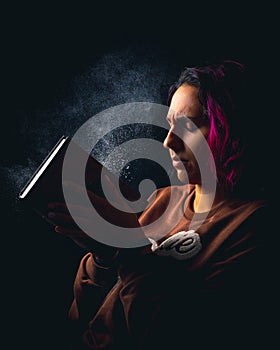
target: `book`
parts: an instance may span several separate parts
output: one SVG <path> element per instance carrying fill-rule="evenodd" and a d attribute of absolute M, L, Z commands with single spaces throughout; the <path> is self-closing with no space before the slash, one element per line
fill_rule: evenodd
<path fill-rule="evenodd" d="M 18 198 L 21 201 L 50 223 L 50 224 L 55 225 L 55 224 L 48 216 L 48 203 L 53 202 L 61 202 L 65 203 L 63 192 L 62 179 L 62 172 L 65 153 L 70 142 L 70 137 L 63 135 L 54 146 L 27 182 L 20 191 Z M 85 171 L 85 184 L 87 189 L 100 196 L 105 197 L 101 185 L 101 172 L 105 172 L 109 177 L 117 176 L 106 168 L 89 153 Z M 118 178 L 119 187 L 121 192 L 127 200 L 134 201 L 138 200 L 140 197 L 140 193 L 133 188 L 127 183 L 120 178 Z M 80 156 L 85 157 L 85 151 L 76 143 L 72 140 L 71 145 L 72 151 L 74 150 L 74 155 L 77 160 Z M 66 180 L 73 182 L 77 182 L 75 169 L 72 171 L 68 172 Z"/>

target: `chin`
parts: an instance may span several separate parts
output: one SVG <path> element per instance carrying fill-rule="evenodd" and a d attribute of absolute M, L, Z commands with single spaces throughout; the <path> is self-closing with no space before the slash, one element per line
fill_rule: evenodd
<path fill-rule="evenodd" d="M 192 172 L 190 171 L 188 172 L 184 170 L 177 170 L 177 177 L 180 182 L 184 184 L 189 184 L 196 185 L 201 184 L 201 179 L 199 175 L 192 174 Z"/>
<path fill-rule="evenodd" d="M 185 184 L 190 183 L 190 180 L 186 171 L 182 170 L 177 170 L 177 177 L 180 182 Z"/>

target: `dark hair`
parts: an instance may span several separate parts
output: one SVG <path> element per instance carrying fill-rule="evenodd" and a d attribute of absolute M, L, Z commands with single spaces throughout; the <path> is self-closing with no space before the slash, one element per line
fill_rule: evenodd
<path fill-rule="evenodd" d="M 246 151 L 244 147 L 244 138 L 245 128 L 243 128 L 247 121 L 244 117 L 247 115 L 250 105 L 248 93 L 248 78 L 244 64 L 231 60 L 225 60 L 220 63 L 209 64 L 204 66 L 188 67 L 184 68 L 178 80 L 169 89 L 167 104 L 170 105 L 172 97 L 175 92 L 181 85 L 186 84 L 194 86 L 198 88 L 199 99 L 203 107 L 206 116 L 209 120 L 210 128 L 208 139 L 208 143 L 213 155 L 215 161 L 218 181 L 231 191 L 237 186 L 243 172 L 244 162 L 244 155 Z"/>

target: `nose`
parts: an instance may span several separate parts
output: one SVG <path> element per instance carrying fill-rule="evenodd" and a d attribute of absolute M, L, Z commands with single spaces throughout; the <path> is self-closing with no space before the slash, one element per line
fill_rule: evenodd
<path fill-rule="evenodd" d="M 184 147 L 183 141 L 182 140 L 179 136 L 174 133 L 174 129 L 172 128 L 171 128 L 168 133 L 163 143 L 163 147 L 171 149 L 175 152 L 177 152 L 183 149 Z"/>

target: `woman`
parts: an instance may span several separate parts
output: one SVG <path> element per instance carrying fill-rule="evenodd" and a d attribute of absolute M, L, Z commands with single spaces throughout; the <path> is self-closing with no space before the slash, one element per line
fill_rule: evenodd
<path fill-rule="evenodd" d="M 157 191 L 152 203 L 139 218 L 132 214 L 115 220 L 127 220 L 130 227 L 139 226 L 144 228 L 163 214 L 169 202 L 172 190 L 174 204 L 169 212 L 169 218 L 176 218 L 172 227 L 164 236 L 150 235 L 151 244 L 144 247 L 131 249 L 117 249 L 94 242 L 79 230 L 64 226 L 71 220 L 64 205 L 53 203 L 49 206 L 58 223 L 56 231 L 66 235 L 88 250 L 81 261 L 74 284 L 74 299 L 69 312 L 71 341 L 70 348 L 77 349 L 175 349 L 211 347 L 226 349 L 237 346 L 246 348 L 262 341 L 259 314 L 262 310 L 262 304 L 255 305 L 251 295 L 261 295 L 264 280 L 260 276 L 260 260 L 258 254 L 258 243 L 267 223 L 267 204 L 256 190 L 258 182 L 248 181 L 251 169 L 246 146 L 246 126 L 243 122 L 248 112 L 245 105 L 250 105 L 244 84 L 246 73 L 242 64 L 232 61 L 225 61 L 221 63 L 184 69 L 178 80 L 170 89 L 168 99 L 169 111 L 167 117 L 170 129 L 163 145 L 169 149 L 172 163 L 183 186 L 166 187 Z M 90 192 L 93 202 L 102 209 L 105 202 Z M 210 151 L 206 158 L 201 146 L 203 138 L 207 141 Z M 201 165 L 198 160 L 201 155 L 209 177 L 202 176 Z"/>

